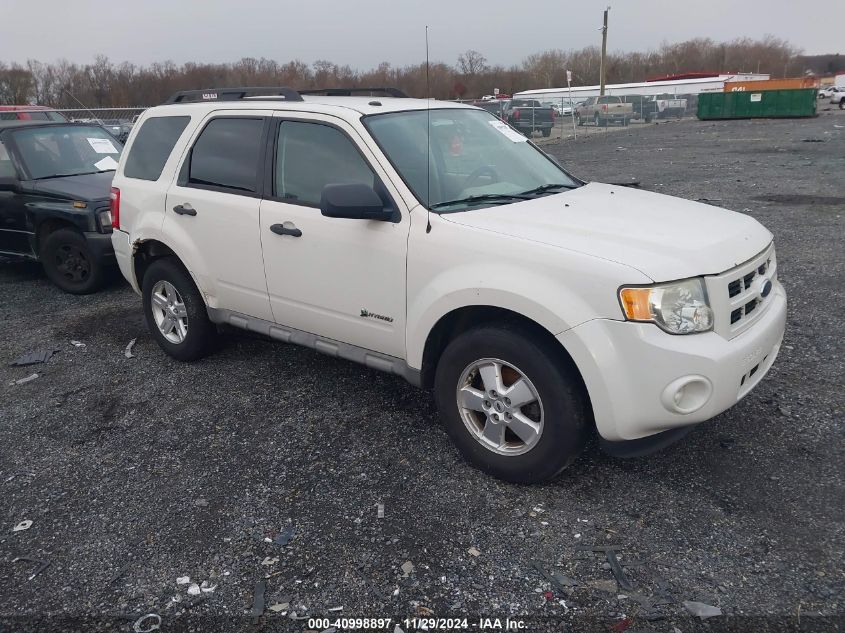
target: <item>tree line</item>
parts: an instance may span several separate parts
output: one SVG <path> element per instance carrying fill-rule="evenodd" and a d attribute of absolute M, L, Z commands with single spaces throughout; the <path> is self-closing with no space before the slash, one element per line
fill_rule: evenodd
<path fill-rule="evenodd" d="M 566 70 L 572 70 L 574 86 L 599 84 L 600 50 L 596 45 L 576 50 L 550 50 L 530 55 L 517 65 L 491 65 L 481 51 L 469 50 L 459 56 L 455 64 L 440 62 L 414 64 L 400 67 L 383 62 L 373 69 L 363 71 L 325 60 L 319 60 L 310 65 L 298 60 L 283 62 L 267 59 L 244 58 L 232 63 L 214 64 L 191 62 L 180 65 L 167 61 L 141 66 L 128 62 L 116 63 L 101 54 L 90 64 L 76 64 L 63 59 L 52 64 L 30 59 L 25 64 L 0 62 L 0 104 L 37 104 L 60 108 L 149 106 L 160 103 L 173 93 L 180 90 L 235 86 L 288 86 L 301 89 L 320 87 L 395 86 L 416 97 L 428 95 L 439 99 L 473 98 L 492 93 L 495 88 L 507 93 L 534 88 L 566 86 Z M 762 72 L 777 77 L 800 75 L 805 71 L 799 51 L 784 40 L 769 36 L 759 40 L 744 38 L 723 42 L 700 38 L 672 44 L 666 43 L 651 51 L 609 53 L 607 61 L 607 83 L 643 81 L 652 77 L 685 72 Z"/>

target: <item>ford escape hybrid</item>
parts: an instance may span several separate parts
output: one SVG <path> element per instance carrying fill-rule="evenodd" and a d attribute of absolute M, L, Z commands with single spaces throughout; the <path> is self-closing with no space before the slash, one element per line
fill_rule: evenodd
<path fill-rule="evenodd" d="M 668 443 L 693 426 L 727 410 L 757 385 L 777 357 L 784 332 L 787 299 L 778 278 L 772 234 L 747 215 L 654 193 L 576 179 L 508 125 L 484 110 L 459 104 L 410 99 L 396 91 L 338 89 L 307 92 L 278 88 L 208 90 L 176 94 L 167 104 L 147 110 L 131 132 L 112 188 L 113 245 L 122 273 L 140 295 L 149 329 L 165 352 L 180 360 L 196 360 L 212 350 L 217 324 L 229 324 L 402 376 L 417 385 L 433 389 L 445 428 L 466 458 L 496 477 L 531 483 L 553 477 L 574 460 L 594 427 L 612 454 L 639 454 Z"/>

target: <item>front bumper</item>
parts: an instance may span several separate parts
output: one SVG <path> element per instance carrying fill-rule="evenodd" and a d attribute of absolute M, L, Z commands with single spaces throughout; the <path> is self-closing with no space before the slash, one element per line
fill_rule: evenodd
<path fill-rule="evenodd" d="M 115 262 L 115 254 L 112 247 L 111 234 L 95 232 L 83 232 L 89 250 L 93 258 L 98 262 L 106 265 L 113 266 Z"/>
<path fill-rule="evenodd" d="M 786 295 L 780 283 L 775 282 L 767 309 L 749 329 L 729 340 L 713 332 L 690 335 L 670 335 L 652 324 L 599 319 L 591 320 L 557 336 L 580 370 L 590 396 L 597 428 L 603 438 L 612 442 L 634 440 L 708 420 L 734 405 L 760 382 L 776 358 L 784 335 L 786 316 Z"/>

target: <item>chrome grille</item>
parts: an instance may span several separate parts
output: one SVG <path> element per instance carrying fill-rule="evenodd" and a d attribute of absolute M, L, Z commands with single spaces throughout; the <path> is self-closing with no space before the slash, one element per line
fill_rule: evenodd
<path fill-rule="evenodd" d="M 764 313 L 771 296 L 763 297 L 761 291 L 766 279 L 775 282 L 777 278 L 777 268 L 774 245 L 770 244 L 766 249 L 750 260 L 722 274 L 705 278 L 711 306 L 714 312 L 714 328 L 716 332 L 729 339 L 744 331 Z"/>

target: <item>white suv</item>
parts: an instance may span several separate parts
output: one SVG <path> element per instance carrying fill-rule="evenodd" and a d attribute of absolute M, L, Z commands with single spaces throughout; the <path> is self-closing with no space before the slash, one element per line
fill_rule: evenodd
<path fill-rule="evenodd" d="M 168 355 L 194 361 L 212 350 L 218 324 L 228 324 L 396 374 L 419 386 L 433 388 L 445 428 L 467 459 L 497 477 L 528 483 L 552 478 L 575 459 L 594 427 L 611 454 L 640 454 L 664 445 L 735 404 L 760 381 L 775 360 L 785 331 L 786 297 L 778 278 L 772 234 L 747 215 L 654 193 L 576 179 L 520 134 L 483 109 L 452 103 L 411 99 L 392 91 L 385 96 L 352 96 L 353 89 L 306 94 L 279 88 L 219 90 L 178 93 L 167 104 L 147 110 L 132 130 L 113 182 L 114 248 L 122 273 L 140 295 L 151 333 Z"/>

